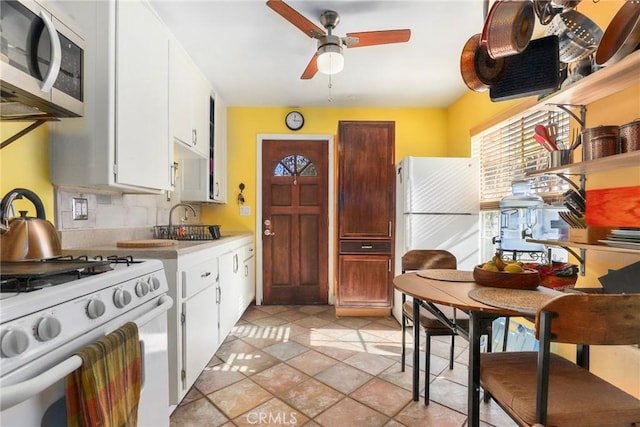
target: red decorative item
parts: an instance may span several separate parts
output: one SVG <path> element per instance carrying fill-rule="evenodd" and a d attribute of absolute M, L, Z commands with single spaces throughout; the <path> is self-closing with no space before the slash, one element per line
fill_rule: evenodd
<path fill-rule="evenodd" d="M 524 263 L 523 267 L 537 270 L 539 274 L 541 281 L 540 285 L 548 288 L 557 289 L 574 285 L 577 280 L 578 269 L 574 264 L 554 262 L 550 264 Z"/>
<path fill-rule="evenodd" d="M 587 225 L 592 226 L 619 227 L 627 227 L 640 228 L 640 186 L 633 186 L 629 187 L 625 187 L 590 190 L 586 192 L 586 213 L 585 220 Z"/>

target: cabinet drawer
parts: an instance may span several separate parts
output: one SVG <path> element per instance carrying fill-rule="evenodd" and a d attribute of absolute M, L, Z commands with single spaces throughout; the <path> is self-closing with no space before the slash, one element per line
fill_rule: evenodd
<path fill-rule="evenodd" d="M 391 253 L 391 241 L 340 241 L 340 253 L 380 253 L 387 254 Z"/>
<path fill-rule="evenodd" d="M 246 260 L 254 256 L 255 250 L 253 243 L 252 244 L 246 245 L 241 249 L 242 253 L 241 252 L 242 260 Z"/>
<path fill-rule="evenodd" d="M 188 298 L 197 293 L 206 287 L 215 283 L 218 275 L 218 263 L 217 258 L 215 258 L 196 265 L 182 272 L 182 298 Z"/>

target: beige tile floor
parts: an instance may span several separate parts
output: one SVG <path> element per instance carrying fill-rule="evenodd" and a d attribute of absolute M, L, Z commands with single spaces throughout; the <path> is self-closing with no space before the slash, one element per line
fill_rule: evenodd
<path fill-rule="evenodd" d="M 401 330 L 397 320 L 389 318 L 336 317 L 333 306 L 250 306 L 171 417 L 171 426 L 347 426 L 351 427 L 400 426 L 466 426 L 467 342 L 459 337 L 456 342 L 456 362 L 453 370 L 448 369 L 449 338 L 432 338 L 431 381 L 431 403 L 426 407 L 422 401 L 413 402 L 411 391 L 411 339 L 408 333 L 407 370 L 401 373 Z M 511 427 L 517 425 L 493 402 L 481 404 L 481 426 Z M 421 371 L 421 390 L 423 390 L 424 373 Z"/>

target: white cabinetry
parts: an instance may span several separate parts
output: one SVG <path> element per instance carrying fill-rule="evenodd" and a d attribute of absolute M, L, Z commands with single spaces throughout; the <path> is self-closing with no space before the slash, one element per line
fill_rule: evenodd
<path fill-rule="evenodd" d="M 170 41 L 169 93 L 170 133 L 175 141 L 185 145 L 203 158 L 209 158 L 209 83 L 175 39 Z"/>
<path fill-rule="evenodd" d="M 255 298 L 256 293 L 255 286 L 255 248 L 253 243 L 246 245 L 242 247 L 243 261 L 243 275 L 242 280 L 243 282 L 241 298 L 243 299 L 242 303 L 246 308 Z"/>
<path fill-rule="evenodd" d="M 240 302 L 240 295 L 241 291 L 240 280 L 240 270 L 241 272 L 238 250 L 233 250 L 220 255 L 220 310 L 219 314 L 220 318 L 220 331 L 221 337 L 226 337 L 231 331 L 237 321 L 244 311 Z"/>
<path fill-rule="evenodd" d="M 249 305 L 255 298 L 255 278 L 253 274 L 254 267 L 253 266 L 254 259 L 252 255 L 248 258 L 245 254 L 249 253 L 253 254 L 254 243 L 250 237 L 236 242 L 236 244 L 220 256 L 219 262 L 221 297 L 220 310 L 220 337 L 226 337 Z"/>
<path fill-rule="evenodd" d="M 179 169 L 181 176 L 181 197 L 183 201 L 225 203 L 227 200 L 226 175 L 227 177 L 226 160 L 227 138 L 227 110 L 223 99 L 211 90 L 208 99 L 208 153 L 206 158 L 194 157 L 182 150 Z"/>
<path fill-rule="evenodd" d="M 217 349 L 219 344 L 218 327 L 218 307 L 216 303 L 218 292 L 218 258 L 211 254 L 205 261 L 193 266 L 181 265 L 181 289 L 183 298 L 181 320 L 182 328 L 182 352 L 181 393 L 186 393 L 194 383 Z"/>
<path fill-rule="evenodd" d="M 155 193 L 171 189 L 172 181 L 173 149 L 169 136 L 168 92 L 169 76 L 169 33 L 146 1 L 116 1 L 104 2 L 63 2 L 62 7 L 78 22 L 82 24 L 86 43 L 85 58 L 85 117 L 66 119 L 52 125 L 50 152 L 51 181 L 56 185 L 113 189 L 132 192 Z"/>

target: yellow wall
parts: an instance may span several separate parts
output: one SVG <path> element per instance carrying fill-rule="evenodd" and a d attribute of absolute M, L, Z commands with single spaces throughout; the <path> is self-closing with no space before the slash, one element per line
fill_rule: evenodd
<path fill-rule="evenodd" d="M 0 198 L 9 191 L 17 187 L 29 189 L 36 193 L 43 202 L 47 219 L 53 222 L 54 214 L 54 200 L 53 187 L 49 179 L 48 138 L 48 125 L 45 124 L 0 150 Z M 24 122 L 14 123 L 0 122 L 0 136 L 3 141 L 28 126 L 31 122 Z M 30 216 L 35 216 L 35 209 L 29 201 L 16 201 L 13 208 L 28 210 Z"/>
<path fill-rule="evenodd" d="M 296 135 L 303 139 L 307 135 L 336 135 L 339 120 L 376 121 L 395 121 L 395 157 L 396 163 L 407 155 L 441 157 L 449 155 L 447 113 L 445 109 L 347 109 L 325 108 L 297 108 L 306 117 L 303 129 L 296 132 L 289 131 L 284 124 L 284 116 L 293 108 L 279 107 L 264 108 L 250 107 L 230 107 L 228 111 L 227 131 L 228 149 L 228 205 L 208 206 L 202 208 L 203 222 L 222 224 L 225 230 L 255 230 L 256 182 L 256 143 L 258 134 Z M 240 183 L 245 183 L 244 197 L 246 206 L 251 206 L 251 216 L 239 216 L 239 207 L 236 201 Z M 464 157 L 469 154 L 459 154 Z"/>

